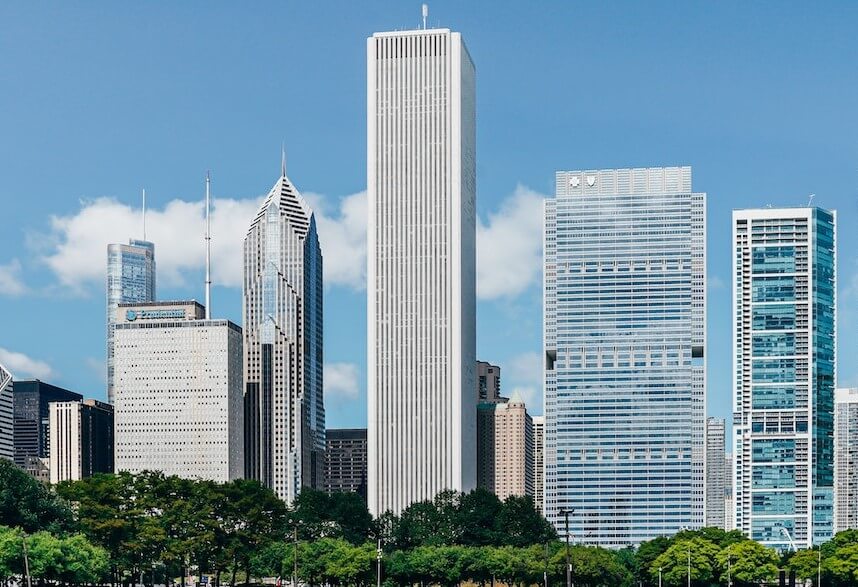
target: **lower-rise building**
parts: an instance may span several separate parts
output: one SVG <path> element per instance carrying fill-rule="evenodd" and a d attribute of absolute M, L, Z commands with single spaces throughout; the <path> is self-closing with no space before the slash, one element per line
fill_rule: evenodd
<path fill-rule="evenodd" d="M 38 380 L 26 380 L 12 382 L 14 430 L 14 463 L 39 478 L 46 480 L 48 476 L 47 461 L 49 457 L 50 436 L 49 415 L 49 403 L 60 401 L 79 401 L 84 398 L 79 394 Z"/>
<path fill-rule="evenodd" d="M 51 429 L 49 458 L 50 482 L 54 484 L 69 480 L 73 481 L 89 477 L 97 473 L 113 473 L 114 467 L 113 406 L 96 400 L 88 399 L 83 401 L 61 402 L 53 402 L 49 404 L 49 424 Z"/>
<path fill-rule="evenodd" d="M 367 495 L 367 429 L 327 429 L 326 434 L 325 473 L 324 488 L 327 493 L 357 493 L 366 501 Z"/>
<path fill-rule="evenodd" d="M 501 500 L 513 495 L 534 497 L 534 448 L 532 419 L 519 395 L 515 392 L 509 402 L 501 403 L 481 402 L 477 407 L 477 485 L 495 493 Z"/>
<path fill-rule="evenodd" d="M 543 512 L 544 494 L 544 433 L 545 421 L 544 416 L 532 416 L 534 444 L 534 500 L 537 510 Z"/>
<path fill-rule="evenodd" d="M 725 464 L 725 419 L 710 417 L 706 420 L 705 443 L 706 462 L 705 467 L 706 478 L 705 483 L 705 493 L 704 526 L 708 527 L 725 528 L 725 517 L 726 477 Z"/>
<path fill-rule="evenodd" d="M 116 470 L 137 473 L 145 470 L 160 471 L 168 475 L 225 482 L 242 477 L 244 469 L 244 415 L 241 328 L 227 320 L 204 319 L 204 308 L 196 302 L 159 302 L 119 305 L 114 330 L 114 395 L 116 450 Z"/>
<path fill-rule="evenodd" d="M 834 443 L 835 466 L 834 471 L 835 494 L 834 513 L 834 531 L 838 532 L 849 529 L 858 529 L 858 387 L 847 389 L 837 389 L 835 395 Z"/>
<path fill-rule="evenodd" d="M 14 457 L 14 428 L 12 378 L 11 372 L 2 365 L 0 365 L 0 458 L 4 458 L 12 461 Z"/>

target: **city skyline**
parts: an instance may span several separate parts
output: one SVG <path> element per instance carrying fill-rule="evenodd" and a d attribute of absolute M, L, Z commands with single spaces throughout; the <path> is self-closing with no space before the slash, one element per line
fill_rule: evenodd
<path fill-rule="evenodd" d="M 252 142 L 247 135 L 238 134 L 242 148 L 252 145 L 246 158 L 236 158 L 229 146 L 197 148 L 201 144 L 187 138 L 162 156 L 155 151 L 157 133 L 134 127 L 124 135 L 140 137 L 140 145 L 127 153 L 120 150 L 111 153 L 95 149 L 91 152 L 108 164 L 93 172 L 93 166 L 80 158 L 79 152 L 88 150 L 87 138 L 69 135 L 69 127 L 60 127 L 50 136 L 56 147 L 67 155 L 67 160 L 48 167 L 47 174 L 61 173 L 63 180 L 53 182 L 63 188 L 38 203 L 22 195 L 27 193 L 26 180 L 36 175 L 28 172 L 32 154 L 47 151 L 37 148 L 43 139 L 38 132 L 28 136 L 9 154 L 9 184 L 0 192 L 15 226 L 6 229 L 1 238 L 5 256 L 0 261 L 3 271 L 2 317 L 6 322 L 0 344 L 5 353 L 20 353 L 25 356 L 13 355 L 17 369 L 5 362 L 19 379 L 34 376 L 83 392 L 86 396 L 102 399 L 104 365 L 99 363 L 104 354 L 103 279 L 77 260 L 89 250 L 78 239 L 89 218 L 101 219 L 100 224 L 110 224 L 118 216 L 124 222 L 128 212 L 127 226 L 120 223 L 115 229 L 122 234 L 107 235 L 97 243 L 102 256 L 106 242 L 127 242 L 128 237 L 139 237 L 138 214 L 129 205 L 137 205 L 140 184 L 151 184 L 149 195 L 151 210 L 148 239 L 156 243 L 158 253 L 160 298 L 165 299 L 196 297 L 202 300 L 202 262 L 202 230 L 189 229 L 195 248 L 185 249 L 182 245 L 188 242 L 171 235 L 181 208 L 190 222 L 200 221 L 201 199 L 200 179 L 208 166 L 214 167 L 214 194 L 230 194 L 233 198 L 216 198 L 215 213 L 239 216 L 259 204 L 252 187 L 278 164 L 280 143 L 285 137 L 291 165 L 304 178 L 303 185 L 330 195 L 319 200 L 326 204 L 330 230 L 319 233 L 322 243 L 340 228 L 350 249 L 360 245 L 360 236 L 353 241 L 347 229 L 347 204 L 361 205 L 359 199 L 334 200 L 332 195 L 358 193 L 362 188 L 362 107 L 344 108 L 342 115 L 334 115 L 334 130 L 311 124 L 303 129 L 298 117 L 317 122 L 326 120 L 320 113 L 332 111 L 329 106 L 318 110 L 305 98 L 325 93 L 329 82 L 317 79 L 319 90 L 311 84 L 302 84 L 305 102 L 290 102 L 293 113 L 286 113 L 284 125 L 256 123 Z M 603 107 L 594 104 L 585 96 L 576 97 L 576 107 L 566 114 L 550 98 L 546 107 L 537 112 L 526 105 L 540 104 L 518 88 L 500 90 L 502 77 L 497 70 L 501 62 L 531 83 L 541 81 L 524 70 L 521 59 L 507 53 L 491 56 L 498 46 L 497 38 L 509 25 L 502 22 L 497 33 L 479 30 L 478 11 L 432 3 L 430 20 L 462 30 L 468 37 L 469 48 L 478 55 L 481 68 L 480 114 L 478 136 L 480 157 L 478 211 L 479 239 L 486 243 L 502 243 L 509 225 L 503 223 L 518 206 L 525 209 L 538 201 L 525 191 L 516 195 L 515 186 L 519 182 L 542 195 L 550 193 L 551 179 L 555 169 L 571 166 L 599 168 L 626 164 L 657 165 L 687 162 L 694 166 L 697 186 L 711 194 L 709 231 L 711 264 L 707 271 L 712 291 L 726 298 L 726 285 L 729 281 L 729 210 L 735 207 L 798 204 L 806 202 L 810 193 L 817 193 L 816 201 L 826 207 L 842 209 L 842 222 L 854 221 L 854 142 L 847 135 L 856 136 L 854 114 L 845 109 L 836 126 L 820 108 L 831 106 L 832 97 L 823 97 L 805 88 L 794 88 L 783 104 L 768 104 L 765 115 L 753 122 L 751 114 L 758 111 L 755 105 L 787 85 L 795 74 L 812 81 L 816 76 L 836 72 L 843 62 L 833 59 L 820 72 L 811 59 L 798 59 L 788 76 L 776 62 L 773 68 L 766 68 L 765 82 L 772 85 L 772 90 L 763 89 L 762 83 L 754 83 L 750 74 L 762 71 L 760 57 L 752 57 L 747 65 L 737 64 L 737 57 L 729 52 L 710 71 L 714 80 L 723 79 L 727 74 L 747 83 L 739 84 L 747 97 L 742 99 L 729 91 L 718 93 L 741 116 L 728 120 L 723 109 L 706 110 L 717 125 L 707 123 L 699 107 L 710 103 L 692 99 L 688 107 L 677 110 L 678 100 L 668 99 L 663 109 L 655 108 L 647 100 L 632 111 L 655 117 L 645 123 L 624 116 L 614 122 L 606 122 L 609 112 L 621 112 L 624 103 L 615 98 Z M 480 272 L 480 267 L 490 267 L 491 254 L 478 252 L 478 287 L 482 292 L 478 313 L 478 355 L 505 368 L 505 389 L 523 388 L 537 395 L 528 397 L 538 403 L 539 390 L 528 370 L 532 371 L 532 355 L 539 353 L 539 300 L 534 300 L 539 280 L 519 271 L 521 281 L 527 284 L 522 293 L 508 293 L 495 298 L 488 297 L 492 291 L 510 292 L 515 290 Z M 326 310 L 337 330 L 329 331 L 325 339 L 329 342 L 326 360 L 336 377 L 327 378 L 340 385 L 331 396 L 331 426 L 363 425 L 365 418 L 362 407 L 365 403 L 362 331 L 364 302 L 359 278 L 347 269 L 340 269 L 326 294 Z M 392 7 L 383 14 L 371 10 L 334 16 L 334 24 L 349 32 L 335 42 L 330 61 L 322 62 L 349 87 L 342 99 L 360 102 L 363 95 L 363 72 L 362 55 L 338 65 L 337 55 L 347 55 L 348 48 L 359 53 L 363 39 L 371 31 L 415 25 L 419 16 L 419 5 Z M 559 26 L 545 28 L 546 39 L 540 39 L 526 26 L 526 37 L 534 41 L 532 51 L 550 67 L 567 58 L 570 69 L 584 63 L 583 79 L 590 79 L 589 88 L 598 80 L 606 81 L 599 66 L 619 65 L 616 56 L 622 54 L 609 38 L 601 54 L 571 60 L 578 42 L 560 37 Z M 710 304 L 713 327 L 710 343 L 710 415 L 729 417 L 729 383 L 719 372 L 728 371 L 730 358 L 729 335 L 718 323 L 727 321 L 728 311 L 718 299 Z M 216 247 L 230 247 L 227 220 L 214 221 L 215 296 L 219 313 L 240 323 L 240 292 L 229 276 L 232 257 Z M 813 56 L 832 48 L 835 41 L 843 42 L 841 22 L 817 15 L 810 27 L 802 20 L 802 39 L 821 46 Z M 664 121 L 668 109 L 679 123 L 663 142 L 644 151 L 644 141 L 632 138 L 620 148 L 615 148 L 621 135 L 626 142 L 629 124 L 642 132 Z M 764 10 L 754 6 L 744 22 L 729 19 L 729 9 L 718 11 L 712 17 L 716 24 L 722 19 L 731 23 L 727 29 L 740 47 L 754 46 L 747 34 L 752 20 L 766 15 Z M 852 259 L 844 258 L 841 262 L 841 289 L 847 314 L 838 316 L 841 328 L 855 324 L 855 317 L 847 315 L 854 302 L 848 287 L 854 274 Z M 643 56 L 658 57 L 672 48 L 687 48 L 684 35 L 658 43 L 643 42 L 637 37 L 632 41 L 644 49 Z M 594 19 L 615 18 L 620 30 L 637 30 L 632 21 L 641 14 L 631 9 L 628 15 L 617 14 L 609 8 L 588 9 Z M 529 147 L 547 135 L 546 144 L 534 150 L 536 154 L 510 153 L 493 145 L 506 136 L 514 136 Z M 132 65 L 138 65 L 144 86 L 152 86 L 152 73 L 145 55 L 130 48 Z M 787 109 L 798 104 L 816 105 L 812 123 L 786 116 Z M 766 33 L 769 42 L 795 37 L 791 22 L 782 22 L 780 28 Z M 46 233 L 48 248 L 40 251 L 29 248 L 34 240 L 25 238 L 33 231 Z M 288 13 L 298 24 L 319 22 L 320 15 L 310 12 Z M 227 63 L 234 64 L 261 54 L 273 55 L 265 44 Z M 668 96 L 672 85 L 662 90 L 640 78 L 636 78 L 655 98 Z M 554 20 L 578 23 L 580 18 L 554 5 Z M 29 112 L 14 94 L 2 98 L 8 110 Z M 692 48 L 688 63 L 705 62 L 712 55 L 702 48 Z M 121 86 L 117 91 L 117 104 L 127 107 L 137 102 Z M 846 364 L 838 385 L 855 384 L 856 372 Z M 776 148 L 771 155 L 757 154 L 757 147 L 776 144 L 783 139 L 790 149 Z M 216 31 L 226 21 L 222 12 L 203 16 Z M 580 137 L 593 135 L 596 121 L 605 127 L 595 147 Z M 686 81 L 695 79 L 702 84 L 701 90 L 708 88 L 706 81 L 693 77 L 681 63 L 675 73 Z M 104 193 L 120 196 L 120 202 L 114 205 L 98 204 L 95 199 Z M 292 56 L 286 65 L 308 80 L 313 74 L 297 64 Z M 705 32 L 708 28 L 699 20 L 689 18 L 687 31 Z M 49 315 L 63 314 L 69 332 L 56 328 Z M 840 94 L 845 104 L 855 96 L 855 88 L 842 80 L 846 86 Z M 118 74 L 110 62 L 94 60 L 105 69 L 107 81 Z M 535 30 L 544 15 L 531 15 L 524 22 Z M 37 53 L 27 58 L 21 57 L 21 63 L 37 63 L 45 56 Z M 75 23 L 70 35 L 89 26 L 72 18 L 63 20 Z M 33 308 L 48 301 L 53 311 L 43 315 Z M 35 333 L 48 327 L 56 331 L 48 341 Z M 100 38 L 111 38 L 123 30 L 121 21 L 116 31 L 99 32 Z M 193 118 L 193 126 L 181 127 L 185 135 L 193 136 L 199 122 Z M 775 44 L 774 53 L 783 57 L 797 57 Z M 731 156 L 716 155 L 715 151 L 730 143 Z M 297 45 L 287 44 L 286 49 L 298 56 L 305 54 Z M 96 113 L 83 108 L 82 120 L 97 119 Z M 548 116 L 560 118 L 559 127 L 547 127 Z M 72 83 L 72 95 L 79 98 L 87 93 Z M 84 47 L 68 58 L 86 56 L 92 49 Z M 740 126 L 749 138 L 734 144 Z M 89 264 L 102 266 L 101 257 L 84 257 Z M 510 108 L 517 114 L 521 99 L 525 116 L 509 116 Z M 755 165 L 747 165 L 741 160 L 753 152 Z M 93 128 L 94 136 L 108 136 L 96 123 Z M 652 19 L 654 38 L 660 29 L 655 14 Z M 189 205 L 181 207 L 173 201 L 178 196 Z M 144 112 L 143 120 L 153 120 L 152 110 Z M 140 157 L 134 149 L 147 148 L 147 155 Z M 16 9 L 4 6 L 3 12 L 10 12 L 9 22 Z M 167 164 L 170 158 L 175 158 L 180 147 L 182 152 L 175 163 Z M 156 53 L 151 57 L 156 63 L 165 57 Z M 333 163 L 341 173 L 328 173 Z M 174 39 L 172 30 L 165 31 L 166 39 Z M 50 215 L 57 215 L 58 223 L 51 225 Z M 585 44 L 593 33 L 583 31 Z M 346 28 L 348 19 L 354 20 L 354 28 Z M 330 154 L 320 148 L 334 145 Z M 704 140 L 713 143 L 707 148 L 701 148 Z M 102 18 L 117 18 L 116 13 L 109 13 Z M 168 109 L 183 103 L 168 102 Z M 844 235 L 847 250 L 851 235 Z M 191 16 L 180 11 L 179 20 Z M 90 203 L 82 205 L 77 200 L 82 197 Z M 223 114 L 210 119 L 225 121 Z M 41 19 L 51 28 L 51 18 Z M 309 128 L 320 136 L 313 140 Z M 528 131 L 522 126 L 525 122 L 534 129 Z M 94 87 L 100 87 L 102 80 L 94 80 Z M 340 143 L 332 139 L 345 136 L 345 140 Z M 255 78 L 249 73 L 245 80 L 251 82 Z M 176 259 L 184 253 L 189 258 L 185 260 Z M 31 328 L 33 319 L 40 328 Z M 849 355 L 847 345 L 841 355 Z M 25 83 L 34 84 L 35 80 L 25 79 Z M 32 9 L 33 18 L 40 13 Z M 132 161 L 136 167 L 129 173 Z M 715 47 L 724 50 L 724 43 Z"/>

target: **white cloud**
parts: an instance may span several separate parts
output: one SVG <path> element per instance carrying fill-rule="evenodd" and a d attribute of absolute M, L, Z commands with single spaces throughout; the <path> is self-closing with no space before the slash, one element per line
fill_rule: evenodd
<path fill-rule="evenodd" d="M 542 268 L 542 237 L 544 196 L 518 184 L 513 194 L 503 201 L 499 211 L 489 215 L 487 224 L 478 219 L 476 241 L 477 255 L 477 298 L 488 300 L 506 297 L 511 298 L 521 294 L 538 279 Z"/>
<path fill-rule="evenodd" d="M 326 197 L 311 193 L 303 194 L 313 208 L 316 216 L 317 228 L 323 256 L 324 278 L 326 285 L 342 285 L 358 290 L 364 289 L 366 284 L 367 242 L 366 226 L 367 222 L 367 195 L 365 191 L 340 198 L 338 210 L 332 214 Z"/>
<path fill-rule="evenodd" d="M 93 285 L 103 287 L 106 269 L 106 248 L 109 243 L 124 243 L 131 237 L 142 237 L 141 210 L 110 198 L 100 198 L 84 202 L 76 215 L 51 217 L 51 233 L 44 240 L 53 244 L 41 258 L 56 275 L 61 285 L 79 294 Z M 204 267 L 204 202 L 175 199 L 161 209 L 149 209 L 147 213 L 147 239 L 155 243 L 158 285 L 174 286 L 186 284 L 193 272 L 198 272 Z M 317 223 L 324 256 L 325 284 L 342 285 L 359 289 L 364 287 L 366 259 L 366 195 L 362 192 L 341 199 L 337 210 L 330 214 L 324 209 L 317 211 Z M 261 203 L 262 197 L 244 199 L 214 198 L 212 204 L 212 276 L 214 284 L 229 287 L 242 287 L 242 244 L 250 223 Z M 313 196 L 322 203 L 324 198 Z"/>
<path fill-rule="evenodd" d="M 106 384 L 106 361 L 103 359 L 98 359 L 94 357 L 85 357 L 84 362 L 85 366 L 90 369 L 91 373 L 101 382 Z"/>
<path fill-rule="evenodd" d="M 0 364 L 4 365 L 13 375 L 16 379 L 29 378 L 35 378 L 43 380 L 48 379 L 53 375 L 53 369 L 45 362 L 34 359 L 22 353 L 11 351 L 4 348 L 0 347 Z"/>
<path fill-rule="evenodd" d="M 358 397 L 359 393 L 359 388 L 358 381 L 359 373 L 357 365 L 350 363 L 325 363 L 324 368 L 324 393 L 326 398 L 337 398 L 354 399 Z"/>
<path fill-rule="evenodd" d="M 27 288 L 21 279 L 21 263 L 16 259 L 15 259 L 4 265 L 0 265 L 0 295 L 16 296 L 21 295 L 27 291 Z"/>
<path fill-rule="evenodd" d="M 541 352 L 526 352 L 514 356 L 501 364 L 502 370 L 502 394 L 507 397 L 511 397 L 514 393 L 518 392 L 526 403 L 529 413 L 533 415 L 542 413 L 543 364 Z"/>
<path fill-rule="evenodd" d="M 512 398 L 517 394 L 524 402 L 528 413 L 532 416 L 542 414 L 542 395 L 536 387 L 528 386 L 517 386 L 508 392 L 503 392 L 504 397 Z"/>
<path fill-rule="evenodd" d="M 713 290 L 719 290 L 725 288 L 725 284 L 723 280 L 719 276 L 715 275 L 709 275 L 707 279 L 707 283 L 708 289 Z"/>

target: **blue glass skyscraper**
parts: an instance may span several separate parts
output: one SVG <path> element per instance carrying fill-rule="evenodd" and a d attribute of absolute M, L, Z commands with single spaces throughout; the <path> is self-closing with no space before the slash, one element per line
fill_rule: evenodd
<path fill-rule="evenodd" d="M 818 208 L 738 210 L 733 212 L 734 412 L 733 420 L 735 516 L 736 527 L 755 540 L 779 549 L 804 548 L 826 541 L 831 536 L 833 525 L 833 422 L 835 367 L 835 259 L 835 213 Z"/>
<path fill-rule="evenodd" d="M 107 298 L 106 311 L 107 333 L 107 400 L 112 404 L 114 399 L 113 370 L 113 325 L 116 320 L 117 304 L 124 303 L 149 302 L 156 300 L 156 268 L 154 252 L 154 244 L 148 241 L 131 239 L 128 244 L 109 244 L 107 254 L 107 275 L 106 284 Z"/>
<path fill-rule="evenodd" d="M 571 540 L 610 547 L 622 547 L 702 524 L 705 396 L 705 194 L 692 192 L 690 167 L 561 172 L 556 173 L 556 196 L 546 202 L 544 256 L 545 459 L 544 514 L 563 536 L 568 521 Z"/>

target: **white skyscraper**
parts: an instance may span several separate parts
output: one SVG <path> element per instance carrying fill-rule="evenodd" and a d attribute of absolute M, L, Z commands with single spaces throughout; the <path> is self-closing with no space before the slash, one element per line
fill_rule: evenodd
<path fill-rule="evenodd" d="M 0 364 L 0 458 L 5 458 L 11 461 L 14 457 L 14 429 L 12 383 L 12 373 Z"/>
<path fill-rule="evenodd" d="M 50 482 L 56 484 L 63 481 L 83 479 L 97 473 L 114 473 L 114 421 L 113 406 L 96 400 L 88 399 L 80 401 L 49 402 L 49 460 Z"/>
<path fill-rule="evenodd" d="M 468 490 L 475 486 L 475 365 L 475 69 L 460 34 L 444 29 L 376 33 L 367 42 L 368 80 L 368 163 L 368 393 L 369 509 L 376 515 L 388 510 L 398 513 L 415 501 L 431 498 L 443 489 Z"/>
<path fill-rule="evenodd" d="M 858 388 L 836 389 L 835 400 L 834 445 L 835 464 L 834 473 L 835 493 L 834 516 L 835 514 L 834 531 L 838 532 L 848 529 L 858 529 Z"/>
<path fill-rule="evenodd" d="M 834 383 L 836 379 L 836 213 L 818 208 L 768 208 L 733 211 L 733 300 L 734 390 L 733 401 L 734 501 L 736 528 L 760 543 L 782 550 L 809 547 L 829 540 L 833 529 L 833 441 Z"/>
<path fill-rule="evenodd" d="M 201 304 L 192 301 L 119 305 L 115 327 L 115 467 L 118 472 L 162 471 L 166 474 L 225 482 L 242 477 L 244 470 L 244 421 L 241 328 L 227 320 L 206 320 Z"/>
<path fill-rule="evenodd" d="M 246 427 L 245 456 L 245 475 L 273 489 L 280 498 L 291 503 L 303 487 L 322 489 L 324 484 L 325 416 L 323 397 L 323 266 L 314 213 L 286 175 L 284 162 L 280 177 L 261 206 L 244 239 L 244 355 Z"/>

